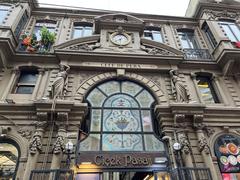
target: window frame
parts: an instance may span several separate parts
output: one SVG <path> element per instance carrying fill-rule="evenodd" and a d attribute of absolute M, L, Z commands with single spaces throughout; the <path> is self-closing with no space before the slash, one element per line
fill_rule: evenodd
<path fill-rule="evenodd" d="M 197 85 L 196 83 L 199 92 L 200 94 L 200 96 L 203 102 L 207 104 L 217 104 L 221 103 L 219 93 L 218 94 L 217 90 L 216 86 L 215 86 L 211 76 L 203 74 L 204 75 L 200 74 L 197 74 L 196 77 L 196 81 Z M 202 80 L 208 84 L 208 89 L 210 90 L 213 101 L 213 102 L 204 101 L 203 96 L 200 90 L 198 82 L 199 81 Z"/>
<path fill-rule="evenodd" d="M 236 42 L 240 41 L 240 37 L 239 37 L 235 34 L 238 33 L 240 34 L 240 28 L 234 21 L 220 20 L 220 22 L 218 22 L 218 25 L 222 27 L 222 28 L 226 34 L 226 35 L 231 42 Z M 237 28 L 238 32 L 235 32 L 235 30 L 233 30 L 232 25 Z M 223 27 L 227 27 L 229 31 L 225 31 L 227 30 Z M 234 37 L 235 40 L 233 40 L 230 36 Z M 231 35 L 227 33 L 230 32 L 231 34 Z"/>
<path fill-rule="evenodd" d="M 73 25 L 71 39 L 73 39 L 85 37 L 93 35 L 93 24 L 91 23 L 84 22 L 86 23 L 80 22 L 74 22 Z M 87 28 L 91 28 L 91 35 L 85 35 L 86 29 Z M 76 29 L 81 31 L 81 35 L 79 36 L 75 36 L 75 31 Z"/>
<path fill-rule="evenodd" d="M 207 23 L 204 23 L 202 29 L 203 30 L 206 37 L 209 43 L 213 49 L 217 46 L 218 43 L 217 42 L 210 28 Z"/>
<path fill-rule="evenodd" d="M 139 113 L 140 131 L 109 131 L 109 132 L 104 130 L 103 127 L 104 120 L 103 115 L 103 111 L 108 109 L 112 110 L 115 109 L 119 110 L 119 108 L 111 107 L 104 107 L 104 102 L 101 107 L 97 107 L 91 106 L 91 104 L 86 97 L 85 101 L 87 101 L 89 106 L 89 112 L 85 123 L 82 123 L 82 127 L 83 126 L 88 129 L 88 134 L 99 134 L 99 149 L 97 150 L 90 150 L 88 151 L 95 152 L 93 151 L 110 152 L 157 152 L 154 150 L 147 150 L 146 146 L 145 137 L 147 135 L 151 135 L 159 141 L 163 143 L 164 150 L 165 152 L 165 145 L 161 139 L 159 137 L 161 133 L 159 129 L 156 126 L 157 123 L 153 112 L 154 112 L 154 106 L 156 102 L 156 100 L 152 94 L 143 86 L 131 80 L 110 80 L 102 83 L 94 87 L 86 96 L 87 98 L 91 92 L 96 88 L 100 89 L 99 86 L 103 84 L 111 81 L 115 81 L 119 83 L 121 88 L 122 81 L 123 82 L 127 82 L 134 83 L 140 86 L 141 90 L 136 94 L 136 97 L 144 91 L 146 91 L 152 96 L 153 100 L 153 101 L 150 107 L 131 107 L 130 110 L 135 110 L 139 111 Z M 103 134 L 117 134 L 119 135 L 124 134 L 122 135 L 129 134 L 139 134 L 141 137 L 142 146 L 142 150 L 122 150 L 118 151 L 114 150 L 104 150 L 102 145 L 103 143 Z M 100 123 L 100 130 L 96 131 L 91 131 L 92 112 L 93 108 L 95 110 L 101 110 Z M 151 120 L 151 130 L 147 131 L 143 129 L 143 114 L 142 114 L 144 110 L 149 112 L 149 113 Z M 85 151 L 80 150 L 80 143 L 87 139 L 88 136 L 84 137 L 86 138 L 80 139 L 82 137 L 79 137 L 78 151 L 81 152 L 87 152 Z M 106 97 L 105 101 L 106 101 L 112 96 L 114 96 L 117 94 L 113 94 L 107 97 Z M 120 91 L 117 95 L 121 94 L 119 95 L 126 94 Z M 81 133 L 80 131 L 79 136 L 81 136 L 82 132 Z M 123 108 L 123 110 L 125 109 L 127 108 Z"/>
<path fill-rule="evenodd" d="M 195 30 L 191 29 L 179 28 L 181 29 L 177 29 L 177 33 L 181 43 L 181 47 L 184 49 L 200 49 L 200 46 L 198 42 L 195 34 Z M 188 47 L 184 47 L 184 45 L 182 39 L 184 37 L 186 38 L 185 42 L 186 40 Z"/>
<path fill-rule="evenodd" d="M 2 25 L 5 18 L 6 18 L 7 14 L 9 11 L 12 5 L 8 4 L 0 4 L 0 10 L 1 12 L 5 12 L 5 13 L 2 17 L 2 21 L 0 18 L 0 25 Z M 2 7 L 9 7 L 5 9 L 5 8 Z"/>
<path fill-rule="evenodd" d="M 162 33 L 162 28 L 158 27 L 145 27 L 144 31 L 143 32 L 143 36 L 146 40 L 147 39 L 157 42 L 162 43 L 164 43 L 164 39 Z M 154 34 L 159 34 L 160 36 L 160 41 L 159 41 L 155 39 L 154 38 Z M 150 35 L 151 36 L 147 36 L 144 34 L 149 33 Z M 156 33 L 157 32 L 159 33 Z"/>
<path fill-rule="evenodd" d="M 35 87 L 36 86 L 39 74 L 37 70 L 35 69 L 22 69 L 24 70 L 20 70 L 20 72 L 16 80 L 16 82 L 13 90 L 13 94 L 26 95 L 32 95 L 34 91 Z M 29 83 L 25 82 L 20 82 L 21 78 L 25 75 L 29 75 L 27 74 L 34 74 L 35 76 L 35 82 L 30 83 L 29 81 Z M 32 92 L 30 93 L 19 93 L 18 91 L 19 87 L 32 87 Z"/>

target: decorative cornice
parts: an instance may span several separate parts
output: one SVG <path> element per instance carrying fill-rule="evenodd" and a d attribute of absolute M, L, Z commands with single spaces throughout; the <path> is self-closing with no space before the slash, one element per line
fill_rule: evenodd
<path fill-rule="evenodd" d="M 231 19 L 236 20 L 238 20 L 240 15 L 240 13 L 238 12 L 228 12 L 227 10 L 221 11 L 206 10 L 202 11 L 207 14 L 209 20 L 217 20 L 223 18 Z"/>

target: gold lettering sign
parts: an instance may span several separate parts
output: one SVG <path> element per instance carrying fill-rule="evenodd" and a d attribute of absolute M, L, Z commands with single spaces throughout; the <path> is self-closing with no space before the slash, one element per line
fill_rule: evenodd
<path fill-rule="evenodd" d="M 152 158 L 148 157 L 140 157 L 129 155 L 122 155 L 124 156 L 115 155 L 111 156 L 97 155 L 96 157 L 95 155 L 94 163 L 98 166 L 112 167 L 121 166 L 127 167 L 132 166 L 151 166 L 152 164 Z"/>

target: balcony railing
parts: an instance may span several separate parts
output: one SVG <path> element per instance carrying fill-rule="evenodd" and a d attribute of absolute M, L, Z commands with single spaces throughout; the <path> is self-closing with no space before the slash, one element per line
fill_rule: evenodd
<path fill-rule="evenodd" d="M 187 60 L 212 60 L 212 56 L 211 55 L 207 49 L 184 49 L 184 58 Z"/>
<path fill-rule="evenodd" d="M 209 168 L 191 168 L 187 167 L 185 168 L 181 168 L 173 169 L 171 172 L 171 179 L 174 180 L 213 180 Z"/>
<path fill-rule="evenodd" d="M 32 171 L 30 176 L 30 180 L 73 180 L 73 172 L 72 170 L 56 169 L 50 169 L 48 170 L 34 170 Z"/>

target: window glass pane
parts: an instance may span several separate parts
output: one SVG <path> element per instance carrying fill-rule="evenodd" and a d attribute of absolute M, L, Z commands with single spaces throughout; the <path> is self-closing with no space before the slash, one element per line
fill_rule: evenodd
<path fill-rule="evenodd" d="M 232 24 L 230 25 L 232 32 L 233 30 L 233 32 L 235 36 L 238 41 L 240 40 L 240 31 L 238 27 L 234 24 Z"/>
<path fill-rule="evenodd" d="M 215 103 L 212 92 L 210 88 L 210 83 L 208 79 L 206 78 L 197 78 L 198 82 L 198 87 L 202 97 L 203 101 L 207 103 Z"/>
<path fill-rule="evenodd" d="M 74 29 L 73 34 L 73 38 L 77 38 L 81 37 L 83 32 L 82 28 L 77 28 L 79 27 L 75 28 Z"/>
<path fill-rule="evenodd" d="M 2 23 L 5 18 L 7 14 L 9 9 L 10 9 L 10 6 L 8 6 L 0 5 L 0 24 L 2 24 Z"/>
<path fill-rule="evenodd" d="M 91 131 L 100 131 L 101 125 L 101 110 L 95 110 L 97 109 L 93 110 L 95 109 L 92 110 L 91 119 Z"/>
<path fill-rule="evenodd" d="M 104 103 L 104 107 L 109 107 L 124 108 L 139 107 L 136 101 L 131 97 L 127 95 L 121 94 L 117 94 L 119 95 L 115 95 L 111 97 Z"/>
<path fill-rule="evenodd" d="M 36 35 L 37 41 L 40 41 L 41 39 L 40 29 L 43 27 L 37 26 L 34 27 L 34 32 L 32 32 Z"/>
<path fill-rule="evenodd" d="M 19 83 L 28 83 L 35 84 L 37 79 L 37 74 L 23 73 L 22 73 L 19 80 Z"/>
<path fill-rule="evenodd" d="M 85 27 L 83 36 L 91 36 L 92 34 L 92 27 Z"/>
<path fill-rule="evenodd" d="M 17 162 L 18 160 L 18 156 L 19 156 L 17 148 L 11 144 L 7 143 L 0 143 L 0 168 L 1 166 L 0 177 L 2 177 L 4 179 L 12 179 L 14 175 L 16 167 Z"/>
<path fill-rule="evenodd" d="M 144 30 L 144 38 L 151 40 L 153 40 L 153 37 L 151 31 L 147 30 Z"/>
<path fill-rule="evenodd" d="M 112 109 L 114 110 L 104 110 L 103 121 L 103 131 L 108 131 L 133 132 L 133 131 L 137 132 L 141 131 L 140 116 L 139 110 L 122 110 L 116 109 L 118 110 Z"/>
<path fill-rule="evenodd" d="M 155 41 L 159 42 L 163 42 L 162 38 L 161 33 L 160 31 L 152 31 L 153 39 Z"/>
<path fill-rule="evenodd" d="M 230 27 L 226 24 L 221 24 L 224 30 L 228 37 L 231 41 L 236 42 L 237 40 L 233 33 L 230 29 Z"/>
<path fill-rule="evenodd" d="M 17 87 L 16 93 L 19 94 L 32 94 L 34 89 L 34 86 L 26 86 L 20 85 L 22 86 Z"/>
<path fill-rule="evenodd" d="M 146 151 L 164 151 L 164 144 L 160 141 L 153 135 L 149 135 L 151 134 L 147 135 L 144 135 L 144 138 Z"/>
<path fill-rule="evenodd" d="M 144 110 L 146 111 L 141 111 L 142 115 L 141 113 L 142 117 L 143 131 L 147 132 L 151 132 L 153 131 L 152 127 L 152 123 L 151 114 L 149 110 Z"/>
<path fill-rule="evenodd" d="M 102 143 L 103 149 L 101 150 L 108 151 L 141 151 L 143 150 L 142 139 L 142 135 L 136 134 L 103 134 L 103 138 Z"/>
<path fill-rule="evenodd" d="M 188 42 L 187 36 L 184 34 L 179 34 L 179 39 L 180 37 L 181 44 L 184 49 L 187 49 L 192 48 Z"/>
<path fill-rule="evenodd" d="M 125 93 L 129 94 L 133 96 L 135 96 L 141 89 L 142 91 L 142 87 L 141 87 L 135 83 L 131 82 L 123 82 L 122 85 L 122 92 Z"/>
<path fill-rule="evenodd" d="M 137 96 L 136 98 L 140 104 L 141 107 L 150 107 L 151 105 L 154 101 L 153 97 L 151 95 L 148 91 L 144 90 L 138 95 Z"/>
<path fill-rule="evenodd" d="M 80 143 L 80 151 L 95 151 L 100 150 L 100 135 L 98 134 L 89 134 L 89 136 L 84 140 Z"/>
<path fill-rule="evenodd" d="M 106 83 L 105 83 L 99 86 L 99 90 L 100 88 L 105 94 L 109 96 L 113 94 L 121 92 L 120 91 L 120 86 L 119 82 L 115 81 L 111 81 Z"/>
<path fill-rule="evenodd" d="M 25 25 L 27 21 L 28 17 L 27 12 L 24 12 L 24 13 L 17 26 L 14 32 L 14 33 L 18 38 L 19 36 L 21 31 Z"/>
<path fill-rule="evenodd" d="M 103 103 L 106 98 L 106 97 L 102 92 L 97 89 L 95 89 L 88 95 L 87 100 L 93 105 L 91 106 L 97 107 L 101 107 Z"/>

